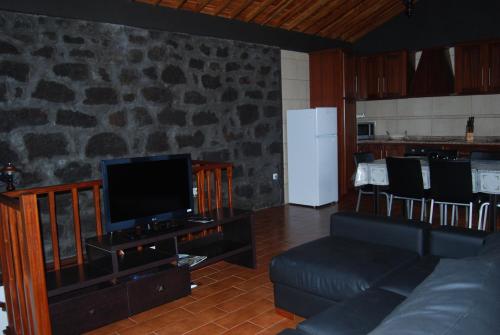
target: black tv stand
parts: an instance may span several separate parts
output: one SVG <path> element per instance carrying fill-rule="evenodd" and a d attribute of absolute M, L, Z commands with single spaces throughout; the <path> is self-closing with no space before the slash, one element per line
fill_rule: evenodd
<path fill-rule="evenodd" d="M 253 226 L 253 212 L 235 209 L 225 208 L 202 214 L 214 220 L 208 223 L 197 223 L 182 219 L 181 226 L 164 229 L 142 231 L 131 239 L 129 234 L 108 234 L 98 237 L 93 237 L 86 240 L 87 263 L 75 267 L 47 273 L 47 284 L 53 329 L 54 334 L 69 334 L 85 332 L 189 294 L 191 283 L 189 272 L 222 260 L 252 268 L 256 266 L 255 246 Z M 177 254 L 186 254 L 207 256 L 206 260 L 191 268 L 176 266 Z M 198 237 L 191 239 L 181 238 L 188 235 Z M 99 317 L 94 309 L 100 309 Z"/>

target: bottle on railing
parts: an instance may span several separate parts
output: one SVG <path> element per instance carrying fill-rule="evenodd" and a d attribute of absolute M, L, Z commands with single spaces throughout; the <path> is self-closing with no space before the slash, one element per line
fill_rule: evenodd
<path fill-rule="evenodd" d="M 465 135 L 466 142 L 470 142 L 469 143 L 474 141 L 474 117 L 469 117 L 466 127 L 466 137 Z"/>

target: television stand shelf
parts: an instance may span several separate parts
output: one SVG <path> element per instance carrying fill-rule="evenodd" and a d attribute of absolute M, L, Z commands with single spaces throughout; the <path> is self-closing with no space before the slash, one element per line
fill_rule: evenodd
<path fill-rule="evenodd" d="M 222 260 L 255 269 L 256 263 L 254 232 L 253 228 L 254 218 L 253 212 L 228 208 L 221 208 L 202 214 L 214 220 L 210 222 L 200 223 L 184 220 L 179 226 L 166 229 L 147 231 L 133 238 L 125 234 L 108 234 L 86 240 L 87 263 L 50 272 L 46 274 L 52 323 L 56 335 L 85 332 L 178 298 L 190 294 L 190 270 L 195 270 Z M 207 259 L 191 268 L 176 266 L 177 253 L 207 256 Z M 198 236 L 194 239 L 183 239 L 182 236 Z M 79 310 L 87 312 L 78 313 Z"/>

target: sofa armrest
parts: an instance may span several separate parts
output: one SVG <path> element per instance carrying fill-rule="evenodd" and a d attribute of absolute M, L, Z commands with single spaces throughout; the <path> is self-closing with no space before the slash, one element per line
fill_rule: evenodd
<path fill-rule="evenodd" d="M 431 255 L 447 258 L 460 258 L 472 256 L 476 256 L 481 248 L 488 233 L 483 231 L 477 231 L 459 227 L 447 226 L 442 226 L 432 230 L 431 229 L 429 241 L 429 251 Z"/>
<path fill-rule="evenodd" d="M 395 219 L 384 217 L 367 215 L 355 213 L 336 213 L 331 216 L 330 232 L 332 236 L 338 236 L 361 241 L 390 246 L 415 252 L 422 256 L 426 253 L 426 241 L 430 225 L 416 220 Z"/>

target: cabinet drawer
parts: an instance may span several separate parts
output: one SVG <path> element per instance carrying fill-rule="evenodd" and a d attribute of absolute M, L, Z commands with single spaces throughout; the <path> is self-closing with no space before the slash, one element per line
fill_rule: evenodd
<path fill-rule="evenodd" d="M 128 317 L 127 290 L 126 285 L 122 284 L 106 288 L 101 288 L 97 290 L 70 297 L 50 304 L 50 310 L 53 334 L 58 335 L 58 334 L 67 335 L 79 334 Z"/>
<path fill-rule="evenodd" d="M 129 311 L 131 315 L 138 313 L 151 308 L 190 294 L 190 275 L 187 267 L 172 267 L 161 272 L 143 276 L 131 281 L 127 282 L 127 288 L 129 300 Z"/>

